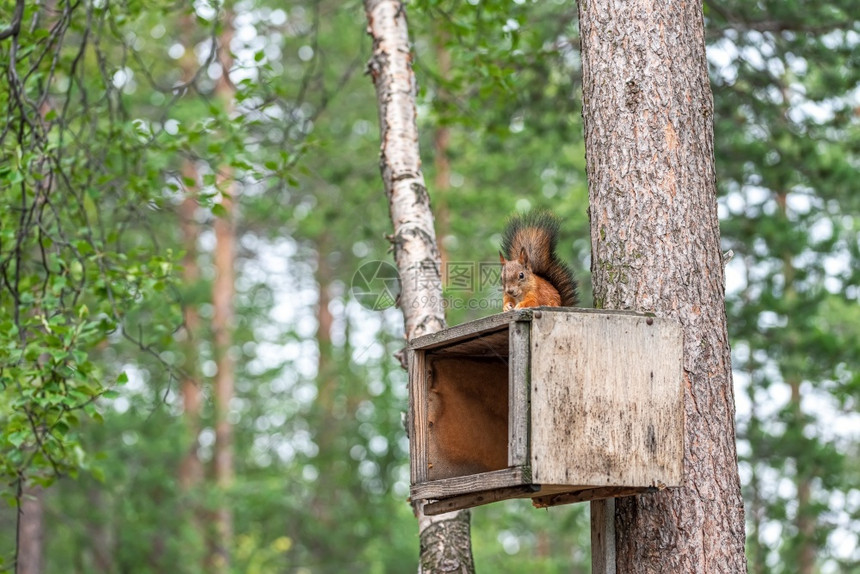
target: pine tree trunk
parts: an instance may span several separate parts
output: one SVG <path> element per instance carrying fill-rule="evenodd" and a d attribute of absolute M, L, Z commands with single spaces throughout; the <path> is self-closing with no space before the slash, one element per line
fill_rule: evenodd
<path fill-rule="evenodd" d="M 213 285 L 213 313 L 212 324 L 217 371 L 214 382 L 215 428 L 215 442 L 213 462 L 215 485 L 219 492 L 218 506 L 215 512 L 214 528 L 216 537 L 211 562 L 217 572 L 229 572 L 233 530 L 232 519 L 227 492 L 233 481 L 233 461 L 232 428 L 228 418 L 230 403 L 234 395 L 234 362 L 229 352 L 232 341 L 232 329 L 234 310 L 234 272 L 236 245 L 235 220 L 235 207 L 239 190 L 232 180 L 230 166 L 220 166 L 215 182 L 222 191 L 221 203 L 225 211 L 224 216 L 215 218 L 214 227 L 216 241 L 214 257 L 215 277 Z M 222 67 L 222 74 L 216 85 L 216 93 L 230 114 L 235 90 L 229 79 L 229 72 L 233 64 L 230 52 L 230 44 L 233 36 L 232 15 L 228 13 L 220 39 L 219 56 Z"/>
<path fill-rule="evenodd" d="M 212 324 L 217 370 L 214 381 L 215 439 L 213 462 L 215 485 L 219 492 L 218 505 L 215 515 L 215 567 L 227 571 L 232 535 L 232 520 L 226 492 L 232 483 L 233 468 L 232 429 L 228 418 L 230 402 L 234 394 L 234 364 L 229 352 L 231 341 L 231 330 L 233 315 L 233 300 L 235 237 L 233 225 L 233 200 L 224 199 L 223 203 L 228 211 L 225 217 L 217 219 L 215 223 L 215 280 L 213 286 L 213 311 Z"/>
<path fill-rule="evenodd" d="M 43 570 L 44 512 L 43 491 L 40 487 L 30 486 L 24 486 L 18 496 L 19 504 L 18 519 L 16 574 L 41 574 Z"/>
<path fill-rule="evenodd" d="M 330 237 L 324 232 L 317 240 L 317 266 L 316 277 L 318 285 L 318 295 L 317 314 L 318 326 L 316 338 L 318 348 L 317 385 L 318 389 L 316 402 L 320 412 L 320 419 L 315 440 L 321 452 L 327 452 L 333 445 L 335 438 L 341 431 L 338 420 L 334 415 L 335 403 L 337 398 L 338 382 L 333 353 L 332 330 L 334 318 L 329 308 L 331 297 L 329 293 L 335 274 L 327 257 L 332 250 Z M 329 498 L 331 493 L 318 493 L 325 498 Z"/>
<path fill-rule="evenodd" d="M 182 343 L 184 357 L 181 390 L 187 449 L 181 460 L 178 472 L 178 480 L 181 490 L 186 496 L 187 504 L 183 511 L 183 520 L 187 522 L 195 548 L 200 548 L 204 538 L 199 507 L 195 504 L 193 496 L 203 483 L 204 477 L 203 463 L 198 455 L 201 410 L 203 398 L 201 381 L 198 375 L 199 356 L 197 351 L 200 334 L 200 320 L 196 300 L 183 300 L 184 341 Z M 183 280 L 186 290 L 194 291 L 199 281 L 199 269 L 197 263 L 197 243 L 200 229 L 194 219 L 197 207 L 196 192 L 196 185 L 189 189 L 179 209 L 185 254 L 183 260 Z M 197 181 L 197 171 L 191 160 L 185 160 L 183 167 L 183 177 Z"/>
<path fill-rule="evenodd" d="M 198 436 L 200 429 L 200 412 L 202 404 L 202 390 L 197 375 L 197 340 L 200 328 L 200 318 L 194 301 L 183 301 L 183 318 L 185 329 L 183 375 L 181 386 L 185 423 L 188 433 L 189 446 L 180 467 L 179 478 L 180 485 L 186 492 L 191 491 L 199 485 L 203 477 L 202 464 L 197 454 Z M 183 282 L 187 288 L 192 288 L 199 282 L 199 270 L 196 259 L 197 253 L 198 227 L 194 220 L 197 202 L 193 195 L 194 191 L 189 191 L 189 195 L 180 206 L 180 215 L 185 255 L 183 259 Z M 196 172 L 190 162 L 186 162 L 184 175 L 196 179 Z"/>
<path fill-rule="evenodd" d="M 795 459 L 795 485 L 797 492 L 797 508 L 794 521 L 794 525 L 797 532 L 795 542 L 792 546 L 797 574 L 814 574 L 815 568 L 816 544 L 815 546 L 816 513 L 812 505 L 812 490 L 810 468 L 808 461 L 801 460 L 802 454 Z M 790 388 L 790 399 L 789 406 L 793 427 L 800 429 L 805 425 L 800 390 L 801 381 L 797 373 L 787 372 L 784 368 L 783 377 Z M 795 281 L 796 273 L 793 261 L 793 253 L 787 249 L 781 253 L 784 283 L 783 288 L 786 300 L 794 300 L 797 296 Z M 775 196 L 779 216 L 788 227 L 788 194 L 780 190 Z M 787 113 L 788 96 L 783 93 L 783 113 Z"/>
<path fill-rule="evenodd" d="M 187 449 L 180 462 L 178 473 L 179 486 L 186 497 L 186 504 L 182 511 L 182 520 L 187 523 L 189 535 L 188 541 L 193 549 L 202 549 L 205 538 L 201 509 L 193 496 L 204 483 L 204 466 L 198 454 L 201 412 L 203 401 L 202 382 L 198 371 L 199 359 L 198 346 L 201 335 L 198 302 L 193 296 L 200 279 L 197 245 L 201 228 L 194 219 L 198 208 L 199 176 L 197 167 L 191 159 L 187 158 L 182 161 L 181 172 L 186 195 L 179 208 L 179 216 L 184 250 L 182 279 L 188 296 L 182 302 L 184 337 L 181 345 L 184 357 L 182 369 L 183 375 L 180 384 Z M 180 62 L 183 83 L 188 84 L 192 82 L 198 66 L 194 49 L 193 32 L 195 28 L 195 19 L 189 14 L 181 18 L 185 35 L 183 42 L 185 50 Z M 194 556 L 203 557 L 195 552 Z"/>
<path fill-rule="evenodd" d="M 323 232 L 316 242 L 317 262 L 316 278 L 318 286 L 317 320 L 318 324 L 316 339 L 318 350 L 317 375 L 317 398 L 315 402 L 314 441 L 321 453 L 334 453 L 327 457 L 318 457 L 321 471 L 310 505 L 314 518 L 323 529 L 334 529 L 339 518 L 338 508 L 341 489 L 334 482 L 335 472 L 331 465 L 338 459 L 336 440 L 343 432 L 343 417 L 336 416 L 338 393 L 345 391 L 337 376 L 332 338 L 332 329 L 334 322 L 334 317 L 329 308 L 331 283 L 335 280 L 335 273 L 327 256 L 332 252 L 330 236 Z M 322 540 L 320 544 L 319 552 L 330 553 L 332 548 L 327 544 L 336 542 L 332 540 Z"/>
<path fill-rule="evenodd" d="M 369 32 L 373 39 L 373 54 L 368 67 L 376 89 L 380 122 L 381 146 L 380 168 L 394 228 L 393 241 L 395 261 L 401 278 L 400 307 L 404 313 L 406 340 L 437 331 L 445 326 L 440 273 L 440 256 L 435 237 L 433 217 L 420 164 L 415 103 L 416 87 L 412 68 L 404 5 L 398 0 L 364 0 Z M 415 509 L 419 519 L 420 549 L 419 572 L 474 572 L 471 546 L 469 513 L 464 511 L 426 518 L 420 506 Z"/>
<path fill-rule="evenodd" d="M 758 463 L 753 461 L 751 465 L 751 473 L 748 487 L 752 493 L 749 508 L 750 530 L 749 537 L 751 542 L 749 552 L 749 568 L 753 574 L 766 574 L 767 570 L 766 561 L 766 546 L 761 536 L 763 519 L 765 515 L 765 507 L 761 497 L 762 485 L 758 470 Z M 749 428 L 759 424 L 756 404 L 755 393 L 750 393 L 751 411 Z"/>
<path fill-rule="evenodd" d="M 630 5 L 601 0 L 579 0 L 583 69 L 583 110 L 589 187 L 595 308 L 631 309 L 679 319 L 684 331 L 685 431 L 685 486 L 655 494 L 617 499 L 615 515 L 617 572 L 745 572 L 743 506 L 738 475 L 734 425 L 734 403 L 724 301 L 724 282 L 716 204 L 711 95 L 705 53 L 702 4 L 661 0 Z"/>

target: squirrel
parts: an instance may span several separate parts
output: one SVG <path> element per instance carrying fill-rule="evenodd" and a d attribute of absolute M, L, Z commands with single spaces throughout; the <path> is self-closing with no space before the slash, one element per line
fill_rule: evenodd
<path fill-rule="evenodd" d="M 514 216 L 508 221 L 503 234 L 500 255 L 503 298 L 503 311 L 540 306 L 574 306 L 578 303 L 577 284 L 568 266 L 561 262 L 555 253 L 560 224 L 558 218 L 548 211 L 532 211 L 525 214 Z"/>

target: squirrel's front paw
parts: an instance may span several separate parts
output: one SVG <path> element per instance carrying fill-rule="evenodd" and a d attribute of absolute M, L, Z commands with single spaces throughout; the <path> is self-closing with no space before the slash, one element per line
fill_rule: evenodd
<path fill-rule="evenodd" d="M 511 310 L 515 308 L 514 307 L 513 303 L 505 303 L 503 306 L 503 312 L 506 312 Z"/>

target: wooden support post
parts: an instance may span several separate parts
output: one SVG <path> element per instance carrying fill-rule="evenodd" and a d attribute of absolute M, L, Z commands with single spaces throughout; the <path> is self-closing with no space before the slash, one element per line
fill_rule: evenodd
<path fill-rule="evenodd" d="M 515 321 L 510 324 L 509 343 L 509 435 L 508 454 L 508 463 L 510 467 L 529 465 L 529 396 L 530 390 L 529 386 L 530 368 L 529 352 L 530 348 L 529 336 L 530 326 L 528 322 L 522 321 Z"/>
<path fill-rule="evenodd" d="M 616 574 L 615 515 L 615 498 L 602 499 L 590 502 L 591 524 L 592 570 L 592 574 Z"/>

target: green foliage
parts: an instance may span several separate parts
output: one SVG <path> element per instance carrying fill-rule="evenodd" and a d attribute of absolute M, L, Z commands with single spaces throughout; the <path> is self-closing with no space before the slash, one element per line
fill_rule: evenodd
<path fill-rule="evenodd" d="M 577 30 L 575 5 L 564 6 L 553 3 L 513 4 L 506 2 L 482 2 L 475 6 L 454 2 L 416 2 L 410 24 L 416 39 L 416 72 L 421 88 L 420 100 L 431 112 L 420 117 L 421 147 L 441 245 L 448 256 L 449 267 L 443 270 L 449 324 L 455 324 L 502 310 L 498 274 L 490 270 L 497 264 L 500 236 L 507 216 L 534 206 L 552 209 L 563 220 L 560 256 L 570 263 L 580 283 L 580 298 L 586 306 L 590 300 L 590 283 L 585 264 L 590 249 L 580 99 L 569 96 L 579 91 L 579 55 L 575 47 Z M 451 162 L 451 189 L 434 188 L 440 152 Z M 440 125 L 450 129 L 450 143 L 443 153 L 433 144 Z M 475 265 L 473 280 L 463 283 L 463 266 Z M 440 61 L 450 59 L 450 70 L 440 69 Z"/>
<path fill-rule="evenodd" d="M 0 334 L 0 480 L 16 492 L 15 482 L 31 481 L 46 486 L 56 478 L 92 468 L 92 459 L 82 447 L 79 426 L 83 418 L 101 420 L 98 399 L 111 397 L 126 379 L 120 368 L 96 360 L 99 349 L 123 336 L 136 339 L 126 332 L 128 316 L 158 307 L 155 326 L 136 342 L 143 346 L 170 338 L 173 308 L 161 296 L 172 284 L 176 260 L 170 249 L 158 249 L 141 221 L 149 210 L 164 201 L 160 188 L 142 182 L 163 166 L 163 157 L 144 145 L 141 134 L 120 118 L 115 82 L 106 74 L 105 46 L 90 43 L 85 32 L 87 15 L 84 10 L 71 10 L 50 27 L 58 43 L 50 43 L 45 13 L 36 18 L 37 7 L 29 7 L 23 20 L 34 24 L 0 46 L 0 55 L 11 64 L 6 76 L 10 84 L 0 94 L 6 117 L 0 139 L 0 237 L 0 273 L 3 290 Z M 89 101 L 87 91 L 104 91 L 106 97 Z M 70 44 L 62 50 L 55 47 L 63 40 Z"/>
<path fill-rule="evenodd" d="M 855 425 L 858 400 L 860 323 L 858 317 L 860 203 L 853 188 L 860 131 L 851 94 L 860 79 L 857 64 L 857 21 L 842 1 L 811 5 L 788 2 L 756 6 L 740 3 L 709 4 L 706 14 L 716 47 L 712 52 L 716 112 L 716 149 L 725 245 L 737 254 L 727 273 L 738 278 L 730 285 L 727 301 L 734 368 L 742 386 L 739 432 L 747 506 L 750 564 L 754 572 L 793 572 L 810 567 L 851 568 L 857 564 L 857 507 L 830 508 L 832 502 L 853 489 L 849 462 L 857 453 L 857 440 L 831 430 L 831 424 Z M 776 540 L 771 534 L 778 523 L 783 532 Z M 814 564 L 807 564 L 804 555 L 813 557 Z"/>
<path fill-rule="evenodd" d="M 45 494 L 47 571 L 203 571 L 212 509 L 226 501 L 234 514 L 233 569 L 238 572 L 355 570 L 382 573 L 415 570 L 418 531 L 408 503 L 408 444 L 400 419 L 406 403 L 405 376 L 391 356 L 403 346 L 400 311 L 368 311 L 348 292 L 353 274 L 363 262 L 388 259 L 390 222 L 379 176 L 376 106 L 371 82 L 360 73 L 369 54 L 361 3 L 247 1 L 228 5 L 133 2 L 57 3 L 57 12 L 28 3 L 20 35 L 0 41 L 0 60 L 10 63 L 0 95 L 6 121 L 0 133 L 0 467 L 6 497 L 15 503 L 17 486 L 54 483 Z M 852 571 L 859 558 L 839 548 L 839 541 L 855 540 L 860 449 L 855 438 L 828 428 L 828 416 L 842 421 L 858 409 L 860 201 L 853 191 L 860 136 L 850 93 L 858 83 L 856 24 L 849 1 L 810 5 L 789 2 L 708 4 L 704 7 L 713 64 L 717 164 L 725 247 L 733 249 L 727 304 L 739 392 L 739 435 L 753 572 L 787 572 L 811 541 L 821 571 Z M 583 283 L 582 301 L 589 304 L 587 196 L 580 114 L 578 36 L 574 3 L 419 2 L 408 5 L 418 81 L 422 157 L 442 248 L 450 264 L 496 264 L 500 232 L 509 213 L 529 207 L 549 207 L 564 220 L 560 249 Z M 221 202 L 231 175 L 238 186 L 239 241 L 232 354 L 237 360 L 236 394 L 229 417 L 234 426 L 236 479 L 225 494 L 206 480 L 189 492 L 178 484 L 178 468 L 189 451 L 210 465 L 214 436 L 209 388 L 213 372 L 211 334 L 212 222 L 227 212 Z M 587 572 L 589 540 L 585 505 L 536 511 L 520 500 L 475 509 L 472 540 L 478 569 L 499 572 Z M 449 325 L 492 313 L 500 299 L 496 278 L 475 276 L 465 288 L 448 273 L 446 291 Z M 179 205 L 191 192 L 196 196 L 198 281 L 181 280 L 180 259 L 189 248 L 180 232 Z M 190 437 L 176 381 L 196 372 L 205 395 L 198 438 Z M 236 29 L 232 40 L 234 101 L 226 104 L 215 92 L 222 71 L 215 52 L 229 15 Z M 0 555 L 13 555 L 15 510 L 0 509 Z M 179 311 L 196 308 L 203 324 L 190 338 Z M 451 162 L 450 187 L 436 186 L 441 158 Z M 435 146 L 440 128 L 448 129 L 448 146 Z M 800 530 L 806 517 L 814 524 L 811 537 Z M 810 495 L 801 504 L 796 493 L 806 483 Z"/>

